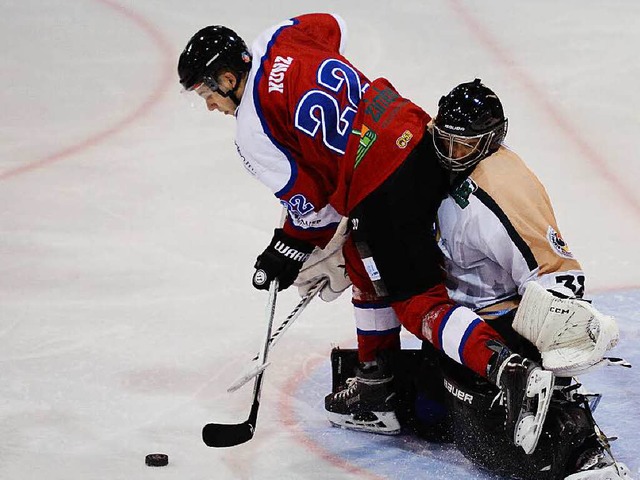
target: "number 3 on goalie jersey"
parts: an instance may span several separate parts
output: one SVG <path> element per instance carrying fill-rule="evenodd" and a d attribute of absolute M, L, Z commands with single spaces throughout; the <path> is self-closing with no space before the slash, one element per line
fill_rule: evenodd
<path fill-rule="evenodd" d="M 321 64 L 317 73 L 317 84 L 336 94 L 346 89 L 349 105 L 341 110 L 340 103 L 332 94 L 324 90 L 316 89 L 308 91 L 299 101 L 295 113 L 295 127 L 312 137 L 316 136 L 318 131 L 322 126 L 323 143 L 331 150 L 341 155 L 345 153 L 348 138 L 358 104 L 368 84 L 362 86 L 358 73 L 350 66 L 336 59 L 328 59 Z"/>
<path fill-rule="evenodd" d="M 556 283 L 561 284 L 565 287 L 571 290 L 577 298 L 581 298 L 584 294 L 585 279 L 584 275 L 575 275 L 567 274 L 565 275 L 560 275 L 556 276 Z"/>

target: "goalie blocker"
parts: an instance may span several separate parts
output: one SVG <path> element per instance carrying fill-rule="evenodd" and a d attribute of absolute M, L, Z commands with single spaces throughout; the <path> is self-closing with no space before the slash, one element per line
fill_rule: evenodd
<path fill-rule="evenodd" d="M 396 413 L 403 430 L 430 441 L 453 443 L 460 452 L 475 464 L 496 474 L 524 480 L 584 479 L 601 478 L 592 472 L 576 473 L 588 458 L 607 455 L 602 443 L 606 438 L 598 439 L 596 426 L 586 396 L 576 394 L 577 385 L 555 389 L 537 449 L 529 455 L 509 441 L 504 425 L 504 407 L 494 400 L 499 392 L 495 386 L 436 351 L 430 344 L 424 342 L 422 350 L 405 350 L 397 352 L 391 360 L 396 394 Z M 339 391 L 354 373 L 358 363 L 357 350 L 335 348 L 331 354 L 333 392 Z M 610 458 L 610 469 L 617 468 Z M 612 476 L 611 478 L 628 478 L 623 476 Z"/>

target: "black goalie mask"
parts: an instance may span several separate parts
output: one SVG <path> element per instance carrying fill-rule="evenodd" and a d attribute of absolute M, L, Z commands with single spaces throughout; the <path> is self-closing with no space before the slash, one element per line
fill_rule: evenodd
<path fill-rule="evenodd" d="M 433 139 L 438 157 L 442 165 L 448 170 L 456 172 L 467 170 L 498 149 L 506 135 L 508 122 L 504 115 L 503 109 L 500 101 L 494 92 L 482 84 L 480 79 L 476 79 L 472 82 L 463 83 L 454 88 L 450 93 L 440 99 L 438 113 L 434 122 Z"/>

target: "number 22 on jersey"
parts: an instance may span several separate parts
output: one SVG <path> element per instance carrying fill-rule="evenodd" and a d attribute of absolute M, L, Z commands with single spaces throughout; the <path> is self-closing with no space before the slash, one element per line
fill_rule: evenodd
<path fill-rule="evenodd" d="M 337 59 L 327 59 L 319 67 L 317 73 L 317 82 L 319 86 L 328 90 L 318 89 L 310 90 L 302 96 L 297 105 L 295 115 L 295 127 L 314 138 L 321 128 L 324 146 L 341 155 L 345 153 L 348 137 L 360 101 L 369 84 L 365 82 L 363 86 L 357 71 L 347 64 Z M 348 103 L 343 109 L 338 98 L 346 92 Z"/>

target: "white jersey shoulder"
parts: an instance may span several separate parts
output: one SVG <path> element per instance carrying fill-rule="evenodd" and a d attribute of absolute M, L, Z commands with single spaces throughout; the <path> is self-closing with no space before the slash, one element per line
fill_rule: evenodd
<path fill-rule="evenodd" d="M 568 296 L 582 296 L 584 292 L 584 273 L 560 235 L 550 201 L 544 187 L 517 155 L 505 147 L 501 147 L 498 151 L 478 164 L 474 170 L 442 203 L 438 212 L 438 243 L 445 257 L 448 290 L 453 300 L 472 309 L 479 309 L 523 294 L 526 282 L 535 281 L 547 288 L 556 290 Z"/>
<path fill-rule="evenodd" d="M 236 145 L 238 153 L 247 171 L 268 188 L 278 197 L 289 189 L 296 176 L 295 160 L 289 156 L 285 150 L 280 148 L 269 132 L 257 101 L 257 82 L 263 75 L 263 60 L 278 34 L 283 28 L 292 27 L 297 23 L 293 20 L 287 20 L 269 28 L 260 34 L 251 45 L 252 63 L 240 104 L 236 111 Z M 317 211 L 305 212 L 304 215 L 294 213 L 290 214 L 292 224 L 301 229 L 315 229 L 338 223 L 341 217 L 331 205 L 326 205 Z M 340 52 L 344 48 L 346 41 L 346 24 L 339 16 L 333 15 L 340 30 Z"/>
<path fill-rule="evenodd" d="M 288 183 L 292 174 L 292 166 L 284 152 L 279 149 L 265 132 L 255 101 L 254 93 L 256 78 L 260 71 L 262 59 L 266 53 L 269 43 L 277 32 L 284 27 L 293 25 L 293 21 L 289 20 L 272 27 L 260 34 L 250 47 L 252 58 L 252 66 L 245 87 L 241 102 L 236 112 L 236 147 L 245 167 L 249 172 L 274 193 L 281 191 Z"/>
<path fill-rule="evenodd" d="M 270 189 L 276 195 L 288 186 L 294 174 L 295 164 L 271 137 L 265 129 L 259 107 L 256 103 L 256 81 L 262 74 L 262 61 L 280 30 L 295 25 L 295 19 L 290 19 L 275 25 L 262 32 L 251 45 L 252 65 L 245 87 L 241 102 L 236 111 L 236 146 L 239 154 L 247 171 Z M 330 14 L 335 20 L 340 32 L 340 39 L 339 52 L 343 53 L 347 40 L 347 30 L 346 23 L 339 15 Z"/>

